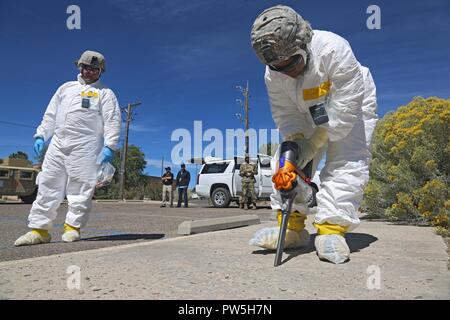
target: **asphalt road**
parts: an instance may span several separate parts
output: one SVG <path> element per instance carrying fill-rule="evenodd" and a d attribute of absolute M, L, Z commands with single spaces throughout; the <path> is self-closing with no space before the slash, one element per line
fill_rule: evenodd
<path fill-rule="evenodd" d="M 251 210 L 245 211 L 235 207 L 220 209 L 209 206 L 206 201 L 192 201 L 189 208 L 160 208 L 159 203 L 151 202 L 121 202 L 93 203 L 93 207 L 88 225 L 81 230 L 81 241 L 73 243 L 65 243 L 60 240 L 63 232 L 63 226 L 67 209 L 67 204 L 63 203 L 58 210 L 58 216 L 51 231 L 52 240 L 50 244 L 20 247 L 14 247 L 14 241 L 29 230 L 26 225 L 29 212 L 31 205 L 16 203 L 0 203 L 0 261 L 15 260 L 78 251 L 100 248 L 146 241 L 154 241 L 160 239 L 178 237 L 177 233 L 178 225 L 185 220 L 192 220 L 233 216 L 245 214 L 258 214 L 262 221 L 269 221 L 271 217 L 270 207 L 261 207 L 257 210 Z"/>

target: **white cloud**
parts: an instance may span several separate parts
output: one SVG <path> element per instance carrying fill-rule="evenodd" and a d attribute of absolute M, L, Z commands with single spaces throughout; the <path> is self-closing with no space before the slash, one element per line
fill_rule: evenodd
<path fill-rule="evenodd" d="M 170 0 L 172 1 L 148 0 L 110 0 L 109 2 L 120 9 L 123 13 L 127 15 L 135 21 L 139 23 L 147 19 L 157 20 L 161 21 L 188 16 L 191 12 L 198 13 L 200 10 L 205 12 L 214 9 L 217 1 L 209 0 L 198 0 L 194 2 L 178 1 Z"/>
<path fill-rule="evenodd" d="M 136 124 L 131 124 L 130 126 L 130 130 L 134 132 L 146 132 L 153 133 L 160 132 L 160 131 L 165 128 L 163 127 L 148 126 Z"/>

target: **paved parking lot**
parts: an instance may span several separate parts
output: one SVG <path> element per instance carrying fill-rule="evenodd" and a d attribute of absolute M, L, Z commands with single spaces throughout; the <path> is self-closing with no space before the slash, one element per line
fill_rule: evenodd
<path fill-rule="evenodd" d="M 258 214 L 262 221 L 269 221 L 271 216 L 270 207 L 266 206 L 258 209 L 245 211 L 235 207 L 220 209 L 209 206 L 206 201 L 192 201 L 189 208 L 160 208 L 159 202 L 94 202 L 89 223 L 82 231 L 82 241 L 68 244 L 61 241 L 67 204 L 63 203 L 58 210 L 58 216 L 51 231 L 52 243 L 37 246 L 21 247 L 14 247 L 14 241 L 29 230 L 26 225 L 29 212 L 31 205 L 19 203 L 0 203 L 0 261 L 12 260 L 43 256 L 68 252 L 79 251 L 139 242 L 144 241 L 152 241 L 160 239 L 177 237 L 177 229 L 179 224 L 186 220 L 192 220 L 233 216 L 245 214 Z"/>

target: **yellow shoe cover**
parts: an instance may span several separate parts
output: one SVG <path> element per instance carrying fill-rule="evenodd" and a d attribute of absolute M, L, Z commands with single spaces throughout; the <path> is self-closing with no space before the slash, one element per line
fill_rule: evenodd
<path fill-rule="evenodd" d="M 325 235 L 336 234 L 342 236 L 344 236 L 348 229 L 348 226 L 343 226 L 335 224 L 330 224 L 325 222 L 321 224 L 315 223 L 312 224 L 318 229 L 317 232 L 318 235 Z"/>
<path fill-rule="evenodd" d="M 62 236 L 62 241 L 67 242 L 72 242 L 80 240 L 80 229 L 72 226 L 66 223 L 64 225 L 64 233 Z"/>
<path fill-rule="evenodd" d="M 297 211 L 293 211 L 289 216 L 287 228 L 289 230 L 298 231 L 298 232 L 304 229 L 305 225 L 306 215 Z M 281 226 L 282 220 L 282 214 L 281 210 L 277 210 L 277 216 L 278 226 Z"/>
<path fill-rule="evenodd" d="M 51 237 L 47 230 L 39 229 L 33 229 L 33 230 L 20 237 L 15 241 L 14 245 L 17 246 L 35 245 L 36 244 L 48 243 L 51 241 Z"/>
<path fill-rule="evenodd" d="M 284 249 L 301 247 L 306 246 L 309 242 L 310 237 L 308 231 L 304 229 L 305 227 L 305 223 L 306 215 L 297 211 L 293 211 L 289 217 L 284 246 Z M 261 247 L 267 249 L 276 250 L 278 239 L 282 217 L 281 210 L 278 210 L 277 217 L 279 227 L 264 228 L 257 231 L 250 240 L 249 244 Z"/>
<path fill-rule="evenodd" d="M 335 224 L 324 223 L 322 224 L 314 223 L 313 225 L 318 229 L 316 238 L 315 239 L 315 245 L 316 251 L 320 259 L 329 261 L 333 263 L 338 264 L 342 263 L 348 260 L 350 255 L 350 250 L 345 240 L 344 236 L 348 229 L 348 226 L 343 226 Z"/>
<path fill-rule="evenodd" d="M 267 249 L 276 250 L 280 227 L 272 227 L 270 228 L 263 228 L 257 231 L 250 240 L 249 244 L 261 247 Z M 309 243 L 309 235 L 308 231 L 304 229 L 300 231 L 296 231 L 288 229 L 287 228 L 284 246 L 285 249 L 291 248 L 295 248 L 305 246 Z"/>

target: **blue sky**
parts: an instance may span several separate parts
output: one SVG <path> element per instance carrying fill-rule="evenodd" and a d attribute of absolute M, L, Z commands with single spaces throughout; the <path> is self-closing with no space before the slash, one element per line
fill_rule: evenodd
<path fill-rule="evenodd" d="M 242 97 L 235 87 L 250 82 L 251 127 L 257 129 L 274 129 L 263 79 L 264 68 L 257 59 L 250 45 L 249 34 L 254 19 L 264 9 L 280 3 L 293 7 L 317 29 L 335 32 L 349 41 L 358 60 L 370 68 L 377 86 L 380 116 L 407 103 L 415 96 L 438 96 L 450 99 L 450 4 L 449 0 L 417 1 L 317 1 L 179 0 L 38 1 L 0 0 L 0 65 L 3 72 L 0 78 L 2 97 L 0 101 L 0 158 L 22 149 L 32 156 L 33 134 L 54 92 L 62 83 L 75 79 L 77 72 L 73 62 L 86 49 L 101 51 L 107 59 L 107 71 L 101 79 L 116 92 L 121 107 L 130 102 L 141 101 L 142 105 L 136 109 L 128 143 L 141 146 L 148 162 L 146 173 L 159 176 L 162 156 L 169 164 L 172 148 L 178 143 L 171 140 L 171 134 L 177 127 L 193 131 L 194 121 L 202 120 L 203 129 L 214 128 L 221 130 L 244 127 L 233 114 L 241 111 L 235 100 Z M 377 4 L 381 10 L 381 30 L 369 30 L 366 26 L 367 6 Z M 67 30 L 67 6 L 77 4 L 81 10 L 81 30 Z M 190 172 L 195 173 L 195 167 L 190 167 Z M 6 122 L 26 125 L 12 125 Z"/>

